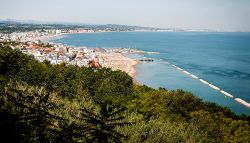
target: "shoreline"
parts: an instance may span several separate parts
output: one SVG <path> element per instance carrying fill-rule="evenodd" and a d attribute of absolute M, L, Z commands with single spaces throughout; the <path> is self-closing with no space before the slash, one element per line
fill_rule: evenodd
<path fill-rule="evenodd" d="M 78 32 L 67 33 L 53 34 L 40 37 L 38 37 L 30 39 L 30 41 L 35 41 L 39 40 L 45 42 L 50 42 L 48 41 L 54 38 L 62 38 L 67 35 L 72 34 L 85 34 L 100 33 L 104 33 L 117 32 L 115 31 L 89 31 L 91 32 L 87 31 L 82 31 Z M 118 31 L 121 32 L 133 32 L 131 31 Z"/>
<path fill-rule="evenodd" d="M 113 70 L 120 70 L 125 72 L 130 76 L 133 78 L 133 82 L 136 83 L 140 84 L 141 83 L 137 82 L 135 78 L 137 73 L 136 69 L 136 65 L 138 65 L 140 61 L 133 58 L 131 58 L 122 52 L 121 51 L 117 51 L 117 52 L 112 50 L 108 51 L 106 51 L 106 49 L 101 52 L 95 52 L 97 55 L 95 58 L 103 58 L 105 62 L 105 64 L 101 64 L 102 67 L 107 67 L 112 69 Z M 213 84 L 209 83 L 193 74 L 188 72 L 181 68 L 176 66 L 177 65 L 171 65 L 178 70 L 194 79 L 198 80 L 204 84 L 208 85 L 209 87 L 218 91 L 224 95 L 226 97 L 232 98 L 239 103 L 246 106 L 246 107 L 250 108 L 250 103 L 247 102 L 239 98 L 234 97 L 233 95 L 219 88 Z M 80 32 L 74 32 L 75 33 L 65 33 L 55 34 L 51 34 L 35 37 L 30 39 L 36 40 L 40 40 L 44 42 L 50 42 L 45 40 L 53 40 L 53 38 L 60 38 L 68 34 L 80 34 Z M 74 50 L 78 51 L 80 50 L 76 49 L 81 47 L 67 46 L 63 45 L 60 45 L 65 47 L 63 48 L 77 48 Z M 159 54 L 159 52 L 147 52 L 143 51 L 146 53 Z M 93 49 L 91 50 L 95 51 L 95 48 L 83 47 L 87 49 Z M 96 32 L 81 32 L 82 33 L 87 33 L 91 34 Z M 52 43 L 55 45 L 59 45 L 61 43 Z M 168 64 L 172 64 L 169 61 Z M 97 32 L 100 33 L 102 32 Z"/>
<path fill-rule="evenodd" d="M 120 70 L 125 72 L 130 76 L 131 76 L 133 80 L 136 84 L 140 84 L 139 83 L 136 79 L 136 73 L 137 75 L 136 67 L 139 63 L 139 61 L 135 59 L 131 58 L 127 56 L 122 53 L 112 52 L 102 52 L 100 53 L 100 57 L 102 57 L 107 64 L 108 65 L 103 65 L 103 67 L 111 68 L 113 70 Z M 45 42 L 49 42 L 49 40 L 56 38 L 61 38 L 65 36 L 65 35 L 72 34 L 90 33 L 101 33 L 99 32 L 77 32 L 75 33 L 68 33 L 54 34 L 42 37 L 33 38 L 32 41 L 40 40 L 41 41 Z M 56 44 L 60 44 L 58 43 L 53 43 Z M 91 47 L 90 49 L 92 49 Z"/>
<path fill-rule="evenodd" d="M 49 42 L 49 40 L 58 38 L 62 38 L 66 36 L 66 35 L 73 34 L 89 33 L 95 33 L 93 32 L 77 32 L 73 33 L 67 33 L 53 34 L 39 37 L 33 38 L 29 41 L 35 41 L 39 40 L 45 42 Z"/>
<path fill-rule="evenodd" d="M 135 59 L 130 58 L 121 53 L 117 53 L 111 52 L 113 53 L 105 52 L 101 52 L 100 54 L 100 58 L 101 56 L 107 64 L 102 66 L 104 67 L 111 68 L 113 70 L 120 70 L 125 72 L 130 76 L 132 77 L 134 82 L 137 82 L 135 78 L 136 76 L 137 71 L 136 70 L 136 65 L 139 64 L 139 61 Z"/>

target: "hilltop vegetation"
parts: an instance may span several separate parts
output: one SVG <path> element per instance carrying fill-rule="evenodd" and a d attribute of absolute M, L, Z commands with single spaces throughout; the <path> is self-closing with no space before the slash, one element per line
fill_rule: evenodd
<path fill-rule="evenodd" d="M 178 142 L 207 142 L 211 143 L 224 142 L 233 142 L 250 143 L 250 135 L 249 116 L 243 115 L 236 115 L 227 108 L 219 106 L 213 103 L 205 102 L 188 92 L 182 90 L 170 91 L 163 88 L 155 89 L 142 85 L 133 84 L 132 78 L 122 71 L 114 71 L 106 68 L 98 69 L 83 67 L 61 65 L 52 65 L 47 61 L 40 63 L 31 57 L 9 47 L 7 42 L 0 45 L 0 142 L 39 142 L 43 143 L 48 142 L 129 142 L 134 143 L 143 142 L 147 143 Z"/>

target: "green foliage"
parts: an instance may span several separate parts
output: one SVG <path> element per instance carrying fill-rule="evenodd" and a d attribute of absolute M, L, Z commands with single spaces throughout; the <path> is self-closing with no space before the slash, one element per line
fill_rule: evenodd
<path fill-rule="evenodd" d="M 186 136 L 185 128 L 185 124 L 176 122 L 172 122 L 167 119 L 163 120 L 155 119 L 151 119 L 148 121 L 142 121 L 137 123 L 132 126 L 127 126 L 119 128 L 118 130 L 129 137 L 128 139 L 123 141 L 123 142 L 134 143 L 158 143 L 169 142 L 174 143 L 185 142 Z"/>
<path fill-rule="evenodd" d="M 8 46 L 0 46 L 0 75 L 4 75 L 6 76 L 10 75 L 14 75 L 20 71 L 23 66 L 23 64 L 25 64 L 29 62 L 30 59 L 31 61 L 31 57 L 28 56 L 21 53 L 21 51 L 17 50 L 13 50 Z"/>
<path fill-rule="evenodd" d="M 112 107 L 108 105 L 101 105 L 99 111 L 98 109 L 96 114 L 95 112 L 88 110 L 90 109 L 82 108 L 81 111 L 82 111 L 80 116 L 81 117 L 77 118 L 85 123 L 82 128 L 85 132 L 85 136 L 87 136 L 87 141 L 90 142 L 120 142 L 120 140 L 125 138 L 127 137 L 120 133 L 115 130 L 115 129 L 118 125 L 119 127 L 127 125 L 131 125 L 132 123 L 126 121 L 126 119 L 124 115 L 124 109 L 119 109 Z"/>
<path fill-rule="evenodd" d="M 191 112 L 190 115 L 191 117 L 189 130 L 191 134 L 190 136 L 192 136 L 198 132 L 203 136 L 197 137 L 197 135 L 195 140 L 197 140 L 202 137 L 206 137 L 207 138 L 206 142 L 216 142 L 214 143 L 221 142 L 249 142 L 250 138 L 250 129 L 247 121 L 237 120 L 233 120 L 232 118 L 228 118 L 223 115 L 222 112 L 212 114 L 208 112 L 203 110 L 198 110 L 200 111 Z"/>
<path fill-rule="evenodd" d="M 246 115 L 236 115 L 227 108 L 219 106 L 213 103 L 205 102 L 195 96 L 191 93 L 181 90 L 169 91 L 163 88 L 155 89 L 145 86 L 133 84 L 133 80 L 125 72 L 119 71 L 113 71 L 107 68 L 97 69 L 61 64 L 59 65 L 52 65 L 47 61 L 40 63 L 31 57 L 24 54 L 17 50 L 12 50 L 8 45 L 12 43 L 2 43 L 0 49 L 0 134 L 1 142 L 6 139 L 10 142 L 132 142 L 193 142 L 250 142 L 250 130 L 249 121 L 250 117 Z"/>
<path fill-rule="evenodd" d="M 58 100 L 60 100 L 55 94 L 47 92 L 44 88 L 45 87 L 35 87 L 29 86 L 25 84 L 15 83 L 11 83 L 6 87 L 5 92 L 6 106 L 12 107 L 16 108 L 12 108 L 12 112 L 19 115 L 19 122 L 23 122 L 27 124 L 32 128 L 34 136 L 37 137 L 40 142 L 47 142 L 48 138 L 46 136 L 49 134 L 45 132 L 48 130 L 52 130 L 54 128 L 50 128 L 56 126 L 55 121 L 59 121 L 64 119 L 59 116 L 56 113 L 62 105 L 58 104 Z M 51 129 L 46 129 L 49 128 Z"/>

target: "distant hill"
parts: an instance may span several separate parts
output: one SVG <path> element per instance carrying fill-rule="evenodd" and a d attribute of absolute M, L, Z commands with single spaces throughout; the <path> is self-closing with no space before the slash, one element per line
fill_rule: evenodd
<path fill-rule="evenodd" d="M 42 21 L 26 20 L 19 20 L 11 19 L 8 19 L 4 20 L 0 20 L 0 32 L 7 33 L 5 32 L 9 33 L 8 31 L 14 32 L 16 30 L 25 28 L 29 31 L 27 28 L 27 27 L 31 27 L 28 29 L 32 30 L 37 29 L 69 29 L 82 28 L 86 28 L 96 30 L 100 30 L 104 29 L 114 31 L 126 31 L 145 30 L 155 31 L 159 30 L 163 30 L 165 29 L 151 27 L 137 26 L 124 25 L 116 24 L 84 24 L 80 23 L 60 22 L 46 22 Z M 12 27 L 13 30 L 12 31 L 10 27 Z"/>
<path fill-rule="evenodd" d="M 114 31 L 159 31 L 180 32 L 227 32 L 225 31 L 221 31 L 206 29 L 194 29 L 174 28 L 160 28 L 154 27 L 138 26 L 132 25 L 112 24 L 91 24 L 83 23 L 63 22 L 44 21 L 28 20 L 23 20 L 9 19 L 1 20 L 0 18 L 0 33 L 7 33 L 19 31 L 26 31 L 44 29 L 69 29 L 84 28 L 96 30 L 105 30 L 103 29 Z"/>

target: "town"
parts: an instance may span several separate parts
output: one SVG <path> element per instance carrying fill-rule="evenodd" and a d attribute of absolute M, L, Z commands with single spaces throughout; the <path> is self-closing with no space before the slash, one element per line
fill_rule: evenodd
<path fill-rule="evenodd" d="M 64 63 L 67 65 L 76 65 L 80 67 L 84 66 L 87 67 L 92 67 L 96 68 L 107 67 L 117 69 L 121 68 L 126 70 L 127 69 L 126 65 L 121 65 L 125 63 L 122 57 L 118 62 L 117 58 L 112 57 L 112 53 L 123 54 L 129 54 L 131 53 L 142 54 L 145 52 L 132 48 L 115 48 L 109 49 L 99 48 L 77 47 L 73 47 L 65 45 L 58 43 L 54 43 L 46 41 L 47 39 L 63 36 L 64 34 L 81 33 L 105 32 L 111 32 L 108 30 L 99 30 L 95 31 L 91 29 L 84 29 L 80 29 L 68 30 L 60 30 L 56 29 L 48 30 L 44 30 L 40 31 L 38 30 L 26 32 L 17 32 L 6 34 L 0 34 L 0 42 L 14 42 L 14 44 L 10 44 L 11 49 L 18 49 L 22 51 L 22 52 L 31 56 L 35 59 L 41 62 L 48 61 L 52 64 L 59 64 Z M 120 68 L 115 68 L 118 66 Z M 127 60 L 127 58 L 124 59 Z"/>

